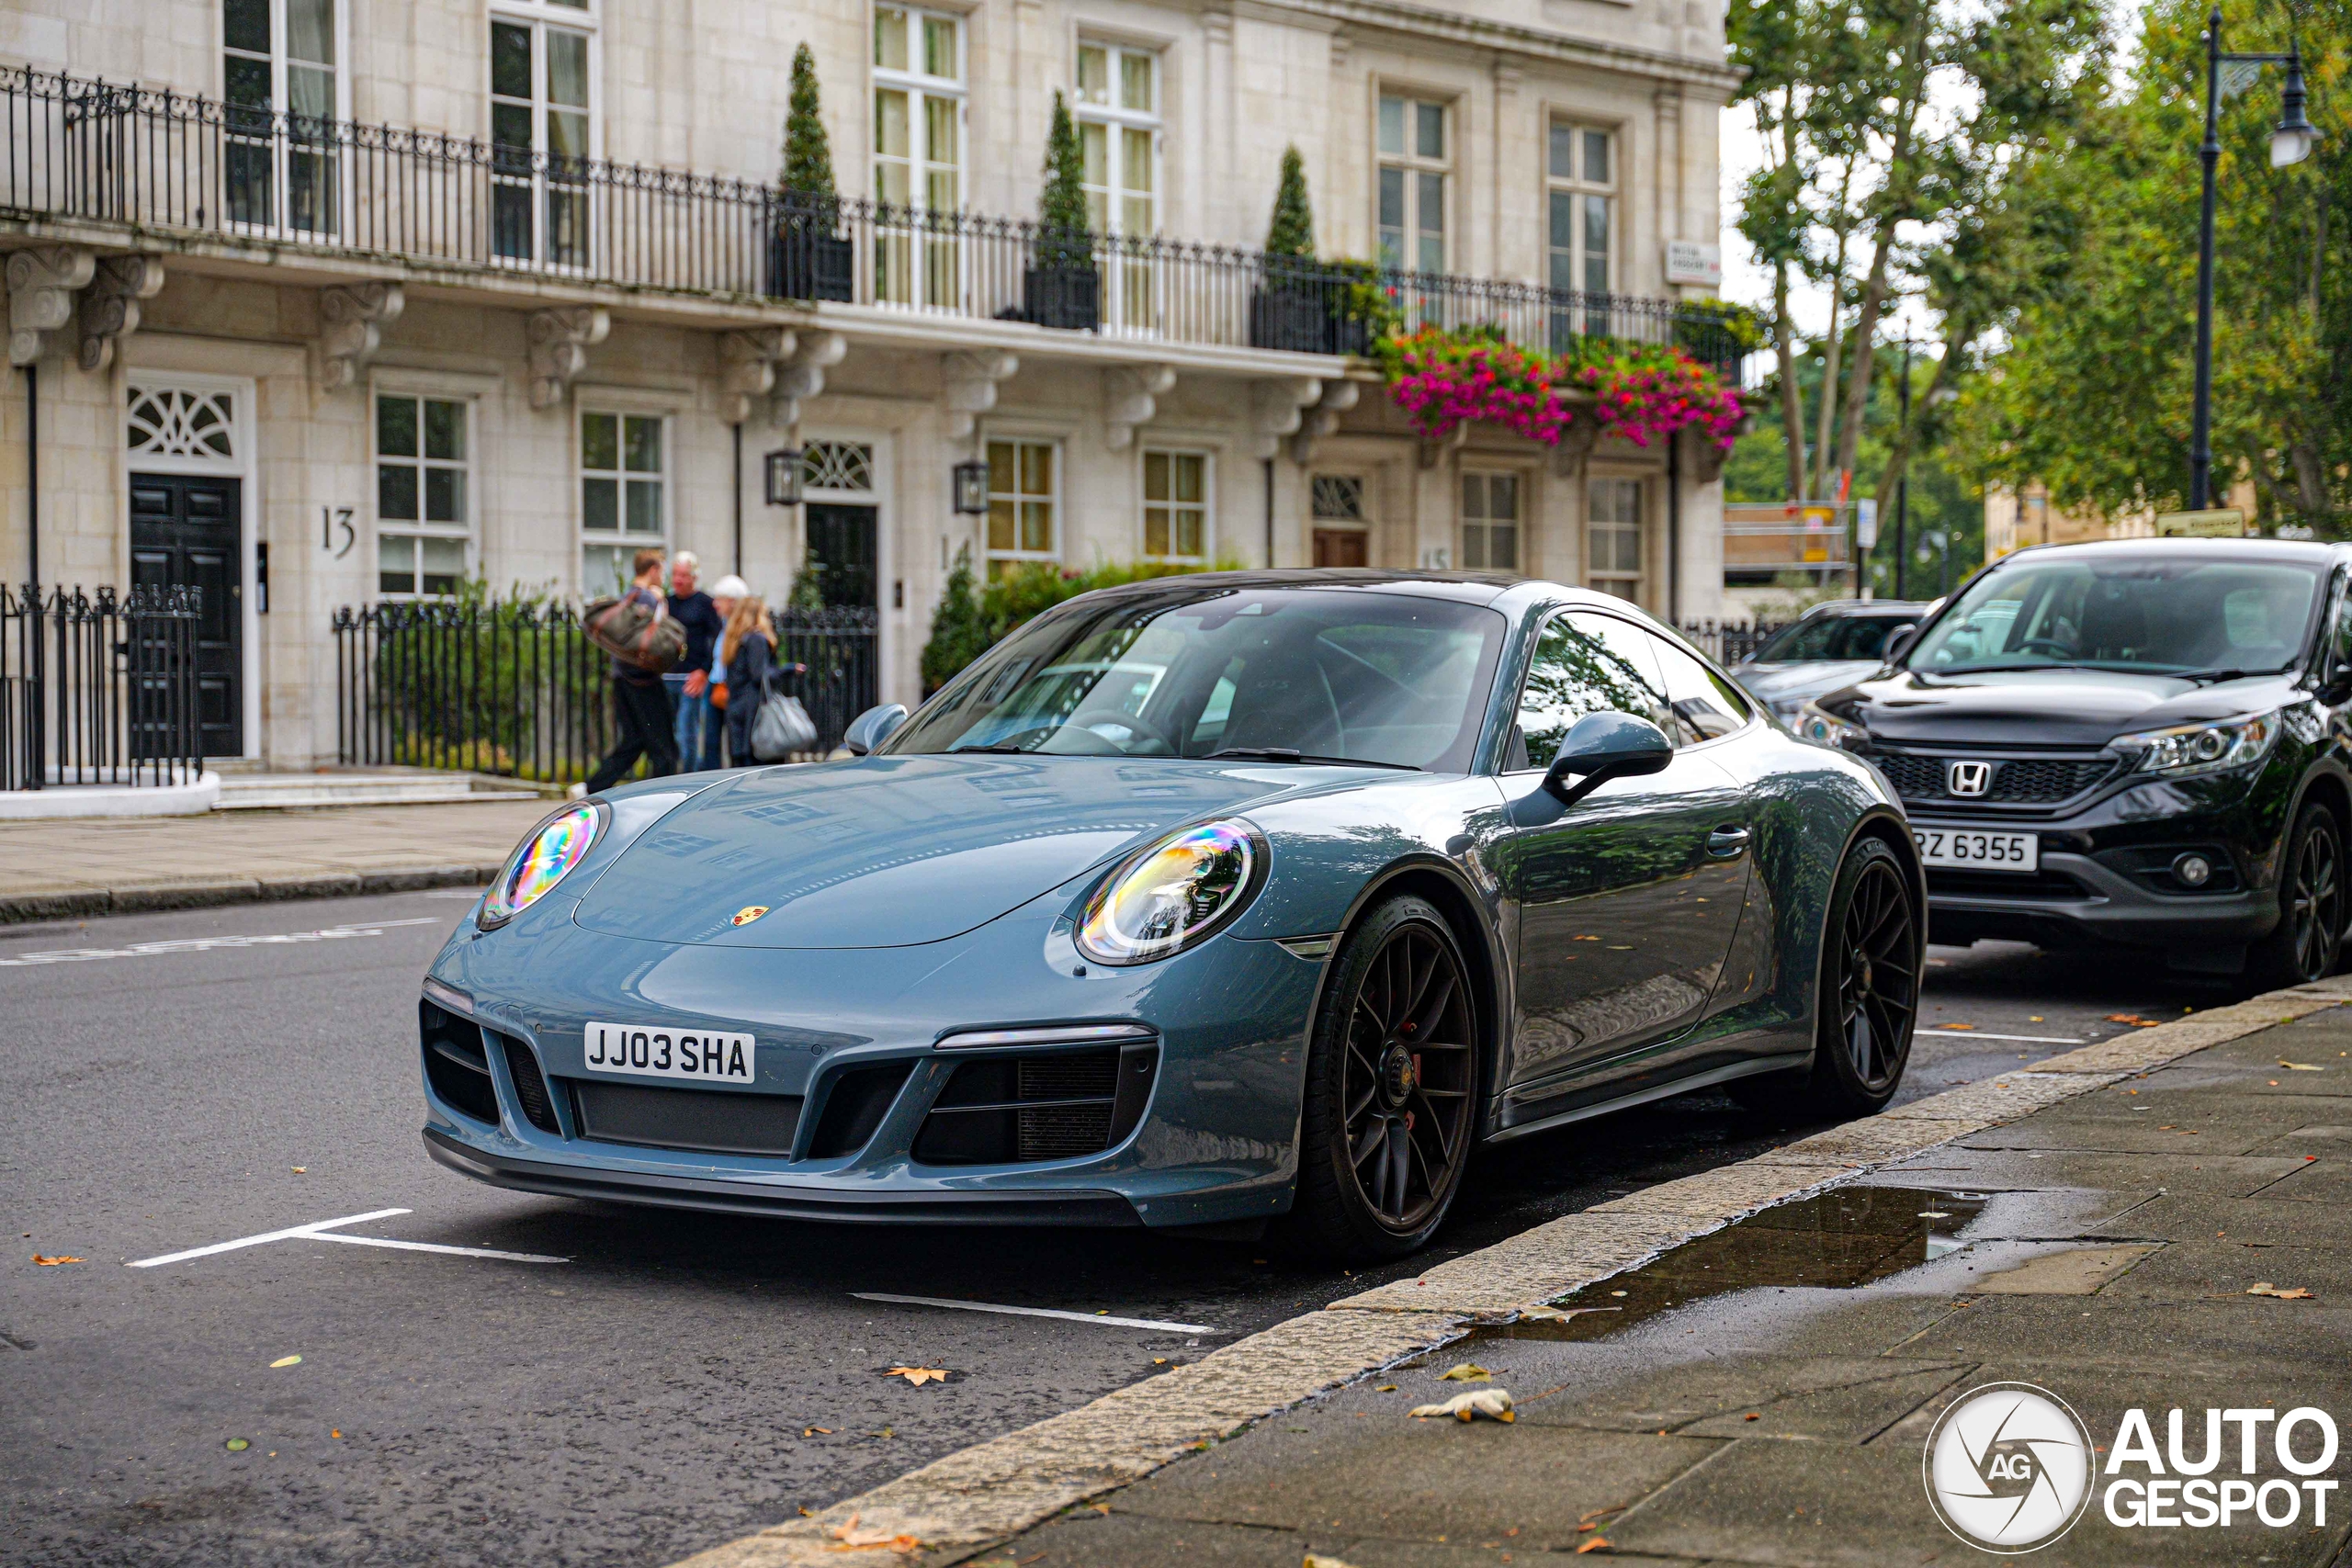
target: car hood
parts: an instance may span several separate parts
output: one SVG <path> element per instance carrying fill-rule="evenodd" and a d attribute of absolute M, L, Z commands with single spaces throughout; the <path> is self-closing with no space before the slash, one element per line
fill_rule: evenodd
<path fill-rule="evenodd" d="M 1866 678 L 1881 669 L 1881 660 L 1818 660 L 1767 664 L 1744 664 L 1731 671 L 1750 694 L 1770 705 L 1816 696 Z"/>
<path fill-rule="evenodd" d="M 922 755 L 755 770 L 700 793 L 659 820 L 619 855 L 583 895 L 573 915 L 578 925 L 602 933 L 658 941 L 760 948 L 859 948 L 911 945 L 947 939 L 982 924 L 1126 850 L 1194 818 L 1346 778 L 1330 769 L 1174 761 Z M 754 906 L 767 912 L 738 926 L 734 918 Z"/>
<path fill-rule="evenodd" d="M 2291 676 L 2259 676 L 2206 685 L 2172 677 L 2090 671 L 2054 670 L 1940 677 L 1907 671 L 1849 686 L 1819 700 L 1821 707 L 1885 740 L 2098 747 L 2123 734 L 2267 711 L 2295 699 L 2298 694 Z"/>

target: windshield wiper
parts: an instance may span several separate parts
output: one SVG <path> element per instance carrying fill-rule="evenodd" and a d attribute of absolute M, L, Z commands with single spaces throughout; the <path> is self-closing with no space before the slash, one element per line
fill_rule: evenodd
<path fill-rule="evenodd" d="M 1209 754 L 1205 760 L 1238 759 L 1270 761 L 1370 767 L 1403 771 L 1424 771 L 1417 765 L 1354 758 L 1304 753 L 1296 749 L 1274 747 L 1259 748 L 1247 747 L 1224 749 Z"/>
<path fill-rule="evenodd" d="M 2177 678 L 2202 682 L 2217 683 L 2252 676 L 2283 673 L 2279 671 L 2256 671 L 2236 668 L 2230 669 L 2188 671 L 2179 672 Z"/>
<path fill-rule="evenodd" d="M 978 745 L 961 745 L 950 748 L 950 751 L 956 754 L 974 753 L 1016 755 L 1035 755 L 1028 748 L 998 744 Z"/>

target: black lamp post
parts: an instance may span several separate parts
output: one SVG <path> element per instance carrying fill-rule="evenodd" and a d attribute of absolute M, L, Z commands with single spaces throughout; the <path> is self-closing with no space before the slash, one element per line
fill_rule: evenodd
<path fill-rule="evenodd" d="M 2208 71 L 2204 137 L 2200 148 L 2202 174 L 2190 498 L 2190 510 L 2207 510 L 2211 498 L 2211 412 L 2216 174 L 2221 149 L 2218 135 L 2221 66 L 2226 62 L 2254 66 L 2282 64 L 2288 73 L 2282 92 L 2282 116 L 2270 142 L 2272 167 L 2286 167 L 2307 158 L 2320 135 L 2306 119 L 2306 90 L 2298 44 L 2292 41 L 2287 53 L 2224 53 L 2221 45 L 2222 14 L 2218 6 L 2210 12 L 2207 34 Z"/>
<path fill-rule="evenodd" d="M 764 457 L 765 502 L 770 506 L 789 507 L 799 505 L 803 498 L 804 452 L 802 448 L 786 447 L 768 452 Z"/>

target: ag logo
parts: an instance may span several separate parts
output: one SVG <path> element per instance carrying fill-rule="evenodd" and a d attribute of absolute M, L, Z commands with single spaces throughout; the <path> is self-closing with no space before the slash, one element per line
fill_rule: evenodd
<path fill-rule="evenodd" d="M 2092 1443 L 2087 1430 L 2071 1408 L 2054 1395 L 2030 1384 L 2004 1382 L 1973 1389 L 1944 1411 L 1928 1436 L 1923 1466 L 1927 1493 L 1939 1520 L 1962 1540 L 1986 1551 L 2004 1554 L 2031 1552 L 2055 1541 L 2071 1529 L 2086 1508 L 2092 1489 Z"/>
<path fill-rule="evenodd" d="M 760 919 L 771 909 L 769 906 L 746 906 L 735 913 L 731 919 L 731 924 L 736 927 L 745 926 Z"/>

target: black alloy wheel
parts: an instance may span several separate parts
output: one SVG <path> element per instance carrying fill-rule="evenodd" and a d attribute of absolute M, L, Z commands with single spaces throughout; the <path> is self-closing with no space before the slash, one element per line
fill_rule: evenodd
<path fill-rule="evenodd" d="M 1382 904 L 1350 934 L 1335 957 L 1309 1059 L 1295 1218 L 1316 1248 L 1344 1260 L 1397 1257 L 1419 1246 L 1439 1224 L 1459 1185 L 1470 1144 L 1477 1066 L 1476 1013 L 1458 942 L 1438 909 L 1408 896 Z"/>
<path fill-rule="evenodd" d="M 2324 977 L 2333 968 L 2345 927 L 2343 848 L 2334 818 L 2325 808 L 2314 804 L 2303 807 L 2290 840 L 2279 886 L 2279 921 L 2256 950 L 2255 967 L 2258 980 L 2275 987 L 2306 983 Z"/>
<path fill-rule="evenodd" d="M 1917 1003 L 1919 944 L 1910 887 L 1891 856 L 1866 858 L 1848 897 L 1834 953 L 1838 1035 L 1859 1087 L 1868 1095 L 1891 1094 L 1907 1059 Z"/>
<path fill-rule="evenodd" d="M 1781 1119 L 1801 1122 L 1838 1121 L 1875 1112 L 1891 1101 L 1902 1080 L 1913 1042 L 1926 932 L 1919 896 L 1909 868 L 1883 839 L 1867 837 L 1856 840 L 1838 870 L 1824 923 L 1814 1059 L 1806 1068 L 1736 1079 L 1725 1087 L 1745 1107 Z"/>

